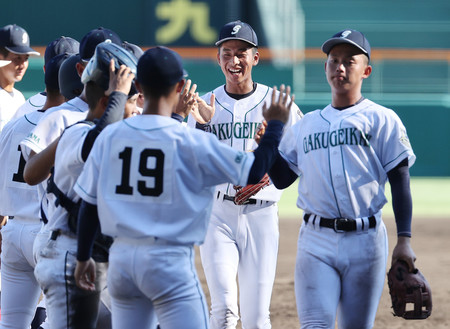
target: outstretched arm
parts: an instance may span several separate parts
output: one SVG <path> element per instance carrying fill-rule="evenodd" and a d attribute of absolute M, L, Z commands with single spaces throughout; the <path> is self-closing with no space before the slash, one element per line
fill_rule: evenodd
<path fill-rule="evenodd" d="M 397 260 L 404 260 L 408 265 L 410 272 L 415 269 L 414 263 L 416 259 L 414 252 L 410 244 L 411 232 L 412 210 L 412 200 L 410 188 L 410 180 L 408 163 L 408 159 L 406 158 L 398 165 L 393 169 L 387 173 L 391 187 L 393 209 L 395 217 L 397 229 L 397 243 L 393 251 L 392 258 L 392 264 Z"/>
<path fill-rule="evenodd" d="M 274 91 L 272 94 L 272 100 L 268 109 L 264 104 L 263 111 L 263 115 L 268 124 L 265 132 L 258 147 L 254 152 L 255 159 L 250 171 L 248 180 L 248 184 L 255 184 L 259 182 L 264 175 L 272 166 L 278 154 L 278 146 L 281 139 L 282 130 L 289 117 L 290 109 L 294 101 L 294 95 L 288 103 L 291 90 L 289 86 L 286 89 L 284 85 L 281 85 L 278 99 L 276 99 L 276 87 L 274 87 Z"/>

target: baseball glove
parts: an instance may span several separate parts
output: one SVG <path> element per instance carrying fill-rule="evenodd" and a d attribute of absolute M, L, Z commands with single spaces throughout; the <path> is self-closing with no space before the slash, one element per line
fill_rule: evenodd
<path fill-rule="evenodd" d="M 417 268 L 414 272 L 409 272 L 407 264 L 403 261 L 396 261 L 387 274 L 388 280 L 389 291 L 395 316 L 403 317 L 405 319 L 426 319 L 431 315 L 432 307 L 432 299 L 430 286 L 425 278 Z M 412 304 L 408 308 L 407 304 Z"/>
<path fill-rule="evenodd" d="M 243 187 L 239 186 L 235 186 L 236 192 L 234 200 L 235 205 L 242 205 L 246 203 L 249 198 L 250 198 L 257 193 L 266 186 L 270 185 L 270 180 L 268 174 L 266 173 L 260 181 L 256 184 L 246 185 L 248 186 Z"/>

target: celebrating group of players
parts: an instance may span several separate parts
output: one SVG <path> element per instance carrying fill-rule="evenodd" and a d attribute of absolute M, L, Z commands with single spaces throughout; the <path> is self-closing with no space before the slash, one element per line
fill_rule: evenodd
<path fill-rule="evenodd" d="M 372 328 L 383 285 L 387 258 L 386 232 L 380 213 L 385 202 L 384 185 L 387 179 L 391 182 L 399 239 L 392 258 L 405 260 L 413 271 L 415 256 L 410 246 L 411 226 L 411 204 L 408 170 L 415 158 L 402 123 L 394 112 L 361 97 L 361 82 L 371 74 L 369 42 L 360 32 L 351 29 L 340 32 L 325 42 L 321 49 L 327 54 L 325 69 L 332 92 L 332 104 L 303 117 L 288 87 L 271 88 L 252 80 L 252 70 L 259 62 L 258 39 L 250 24 L 235 20 L 223 26 L 217 44 L 217 58 L 226 82 L 200 98 L 184 69 L 180 55 L 162 45 L 143 51 L 137 46 L 123 41 L 116 33 L 103 27 L 90 31 L 79 41 L 63 36 L 49 43 L 44 54 L 45 90 L 26 101 L 13 85 L 25 75 L 29 55 L 40 55 L 31 48 L 27 32 L 16 24 L 0 28 L 0 199 L 0 213 L 4 219 L 1 264 L 1 328 L 153 328 L 172 329 L 235 328 L 240 318 L 243 328 L 271 328 L 269 308 L 277 260 L 279 234 L 277 204 L 282 191 L 300 176 L 298 205 L 305 213 L 300 233 L 295 278 L 298 315 L 302 328 L 334 327 L 337 309 L 341 328 Z M 195 270 L 194 245 L 200 245 L 201 259 L 211 297 L 210 313 Z M 242 190 L 251 191 L 244 199 L 237 198 Z"/>

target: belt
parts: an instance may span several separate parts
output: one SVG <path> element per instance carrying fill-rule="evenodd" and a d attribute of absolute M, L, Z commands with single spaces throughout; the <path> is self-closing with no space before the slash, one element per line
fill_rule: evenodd
<path fill-rule="evenodd" d="M 62 234 L 61 230 L 55 230 L 51 232 L 51 234 L 50 239 L 54 241 Z"/>
<path fill-rule="evenodd" d="M 320 220 L 319 226 L 334 229 L 337 233 L 356 231 L 357 229 L 357 222 L 355 219 L 339 218 L 330 219 L 317 216 Z M 368 217 L 369 223 L 369 228 L 375 228 L 377 223 L 375 216 Z M 312 214 L 304 214 L 304 221 L 307 223 Z M 364 229 L 364 221 L 361 221 L 362 229 Z"/>
<path fill-rule="evenodd" d="M 233 201 L 231 202 L 235 203 L 235 198 L 236 197 L 225 194 L 223 194 L 223 200 L 229 201 Z M 258 200 L 256 199 L 249 198 L 249 199 L 245 201 L 242 205 L 253 204 L 253 205 L 257 203 Z M 218 192 L 217 198 L 219 198 L 221 193 L 222 192 Z"/>

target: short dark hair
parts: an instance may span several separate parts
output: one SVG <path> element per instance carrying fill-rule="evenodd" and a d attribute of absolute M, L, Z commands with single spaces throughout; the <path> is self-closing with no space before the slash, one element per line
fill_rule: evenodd
<path fill-rule="evenodd" d="M 5 58 L 9 55 L 10 51 L 9 51 L 4 47 L 0 47 L 0 54 Z"/>
<path fill-rule="evenodd" d="M 90 110 L 95 108 L 102 97 L 105 96 L 105 90 L 93 81 L 89 81 L 86 85 L 86 100 Z"/>

